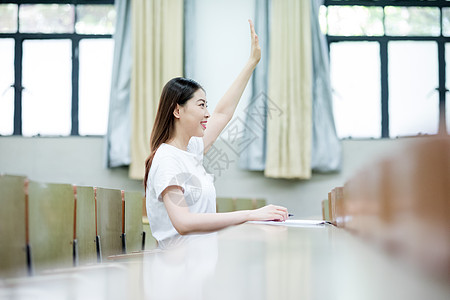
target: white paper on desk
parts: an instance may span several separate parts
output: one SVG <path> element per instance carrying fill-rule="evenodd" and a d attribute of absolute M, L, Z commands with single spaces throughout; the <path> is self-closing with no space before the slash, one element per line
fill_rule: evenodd
<path fill-rule="evenodd" d="M 283 222 L 277 221 L 249 221 L 246 223 L 256 224 L 275 225 L 279 226 L 298 227 L 309 227 L 322 226 L 327 224 L 331 224 L 327 221 L 321 220 L 291 220 L 291 219 Z"/>

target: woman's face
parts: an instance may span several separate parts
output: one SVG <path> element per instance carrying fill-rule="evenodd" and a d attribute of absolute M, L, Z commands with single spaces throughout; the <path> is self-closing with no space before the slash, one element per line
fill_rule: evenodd
<path fill-rule="evenodd" d="M 179 118 L 181 127 L 189 136 L 193 136 L 202 137 L 207 126 L 207 120 L 210 115 L 207 108 L 206 94 L 202 89 L 198 89 L 193 95 L 193 97 L 187 101 L 185 105 L 179 107 Z"/>

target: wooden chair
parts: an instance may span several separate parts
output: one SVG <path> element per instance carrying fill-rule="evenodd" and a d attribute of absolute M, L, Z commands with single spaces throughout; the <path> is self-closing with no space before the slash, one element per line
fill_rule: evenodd
<path fill-rule="evenodd" d="M 260 208 L 266 206 L 267 204 L 266 200 L 264 199 L 252 199 L 253 205 L 254 205 L 254 209 Z"/>
<path fill-rule="evenodd" d="M 29 239 L 31 250 L 31 263 L 34 273 L 40 273 L 47 269 L 52 269 L 56 267 L 69 267 L 73 266 L 73 249 L 74 217 L 74 196 L 72 184 L 49 184 L 30 181 L 28 189 L 29 197 L 29 206 L 28 212 L 29 226 Z"/>
<path fill-rule="evenodd" d="M 144 250 L 152 250 L 156 248 L 157 248 L 158 244 L 156 239 L 153 237 L 149 223 L 147 216 L 142 218 L 143 230 L 145 234 L 145 241 Z"/>
<path fill-rule="evenodd" d="M 0 175 L 0 223 L 0 240 L 2 245 L 0 248 L 0 278 L 16 277 L 25 276 L 27 273 L 27 259 L 26 246 L 27 242 L 26 211 L 26 199 L 25 188 L 26 178 L 22 176 Z"/>
<path fill-rule="evenodd" d="M 74 190 L 76 197 L 76 214 L 75 223 L 74 242 L 76 242 L 76 251 L 74 254 L 74 265 L 83 265 L 95 263 L 97 261 L 96 246 L 96 234 L 95 211 L 95 192 L 93 187 L 83 186 L 76 186 Z"/>
<path fill-rule="evenodd" d="M 125 229 L 124 226 L 124 204 L 122 198 L 122 194 L 121 190 L 102 188 L 96 188 L 96 193 L 95 197 L 96 201 L 96 224 L 98 244 L 98 261 L 101 262 L 105 258 L 112 255 L 122 254 L 125 253 L 125 242 L 123 238 Z"/>
<path fill-rule="evenodd" d="M 233 198 L 235 210 L 237 211 L 240 210 L 250 210 L 254 209 L 253 203 L 252 199 L 246 198 Z M 255 205 L 256 207 L 256 204 Z"/>
<path fill-rule="evenodd" d="M 333 200 L 332 193 L 332 191 L 328 193 L 328 198 L 329 216 L 329 220 L 332 224 L 336 225 L 335 210 L 335 204 Z"/>
<path fill-rule="evenodd" d="M 248 198 L 216 198 L 216 212 L 230 212 L 240 210 L 249 210 L 256 209 L 262 207 L 266 205 L 266 199 Z"/>
<path fill-rule="evenodd" d="M 142 210 L 142 206 L 143 196 L 142 192 L 124 192 L 125 208 L 125 228 L 126 248 L 126 252 L 129 253 L 145 249 L 145 244 L 143 248 L 143 233 Z"/>
<path fill-rule="evenodd" d="M 324 199 L 323 201 L 322 199 L 322 214 L 323 220 L 327 221 L 331 221 L 330 216 L 330 212 L 329 203 L 328 199 Z"/>
<path fill-rule="evenodd" d="M 333 224 L 334 224 L 339 227 L 344 227 L 345 225 L 345 213 L 344 200 L 343 187 L 337 187 L 332 190 L 331 196 L 332 202 L 332 207 L 334 220 Z"/>
<path fill-rule="evenodd" d="M 147 214 L 146 205 L 146 201 L 145 196 L 142 200 L 142 220 L 143 228 L 144 240 L 144 244 L 142 248 L 142 250 L 150 250 L 154 249 L 158 246 L 157 241 L 152 235 Z"/>
<path fill-rule="evenodd" d="M 334 225 L 340 227 L 345 227 L 346 215 L 344 199 L 344 187 L 336 187 L 331 190 L 328 194 L 328 199 L 323 200 L 321 204 L 322 204 L 322 216 L 325 221 L 328 221 Z"/>
<path fill-rule="evenodd" d="M 234 202 L 232 198 L 217 198 L 216 201 L 216 211 L 220 213 L 223 212 L 228 212 L 235 211 L 235 206 Z"/>

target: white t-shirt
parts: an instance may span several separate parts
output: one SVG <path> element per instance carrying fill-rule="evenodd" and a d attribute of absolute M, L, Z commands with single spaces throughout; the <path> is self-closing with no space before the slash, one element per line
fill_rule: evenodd
<path fill-rule="evenodd" d="M 203 150 L 204 152 L 203 138 L 199 137 L 191 137 L 186 151 L 180 149 L 171 145 L 163 143 L 156 152 L 150 169 L 147 183 L 146 198 L 146 204 L 147 212 L 152 234 L 160 245 L 169 239 L 180 236 L 174 227 L 173 227 L 162 199 L 161 193 L 169 186 L 180 186 L 183 191 L 185 199 L 191 213 L 216 213 L 216 193 L 213 181 L 213 175 L 207 174 L 203 166 Z"/>

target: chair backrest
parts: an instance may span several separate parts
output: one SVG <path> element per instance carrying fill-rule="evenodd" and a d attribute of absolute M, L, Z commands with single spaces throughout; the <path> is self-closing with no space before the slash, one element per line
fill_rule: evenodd
<path fill-rule="evenodd" d="M 59 267 L 69 267 L 73 265 L 73 241 L 74 219 L 74 198 L 73 187 L 69 184 L 49 184 L 30 181 L 28 189 L 29 195 L 29 207 L 28 211 L 29 219 L 29 238 L 31 249 L 31 260 L 33 267 L 34 273 L 39 273 L 44 270 Z"/>
<path fill-rule="evenodd" d="M 142 250 L 143 227 L 142 218 L 142 206 L 143 192 L 137 192 L 131 191 L 124 193 L 125 205 L 125 224 L 126 246 L 127 253 Z"/>
<path fill-rule="evenodd" d="M 336 224 L 335 221 L 335 217 L 334 213 L 335 209 L 333 209 L 334 203 L 333 205 L 332 195 L 332 191 L 328 192 L 328 205 L 329 221 L 334 224 Z"/>
<path fill-rule="evenodd" d="M 143 250 L 148 250 L 155 249 L 158 245 L 157 241 L 153 236 L 150 228 L 146 207 L 146 201 L 145 196 L 142 200 L 142 218 L 143 230 L 145 233 L 145 246 Z"/>
<path fill-rule="evenodd" d="M 26 243 L 26 215 L 25 184 L 26 178 L 21 176 L 1 175 L 0 180 L 0 241 L 1 245 L 0 250 L 0 278 L 25 276 L 27 272 L 27 258 L 25 249 Z"/>
<path fill-rule="evenodd" d="M 267 203 L 265 199 L 252 199 L 253 202 L 255 206 L 255 209 L 263 207 L 267 205 Z"/>
<path fill-rule="evenodd" d="M 220 197 L 216 199 L 216 207 L 217 212 L 228 212 L 240 210 L 250 210 L 260 208 L 266 205 L 266 199 L 248 198 L 220 198 Z"/>
<path fill-rule="evenodd" d="M 95 196 L 93 187 L 83 186 L 76 186 L 76 226 L 75 237 L 77 241 L 78 251 L 78 261 L 79 265 L 91 264 L 97 262 L 96 245 L 95 210 Z"/>
<path fill-rule="evenodd" d="M 252 204 L 252 199 L 244 198 L 235 198 L 233 199 L 235 202 L 235 210 L 250 210 L 254 209 L 253 202 Z"/>
<path fill-rule="evenodd" d="M 336 226 L 341 227 L 345 227 L 345 208 L 344 210 L 345 205 L 344 200 L 345 202 L 344 195 L 344 188 L 342 187 L 337 187 L 332 190 L 332 199 L 334 202 L 334 213 L 336 221 Z"/>
<path fill-rule="evenodd" d="M 329 203 L 328 199 L 323 199 L 321 203 L 322 203 L 322 216 L 323 220 L 327 221 L 331 221 L 330 218 L 330 214 Z"/>
<path fill-rule="evenodd" d="M 145 233 L 145 249 L 143 250 L 150 250 L 155 249 L 158 245 L 157 240 L 153 237 L 149 223 L 147 217 L 143 217 L 143 230 Z"/>
<path fill-rule="evenodd" d="M 122 235 L 124 227 L 123 220 L 123 216 L 122 197 L 121 190 L 102 188 L 97 188 L 96 193 L 97 233 L 100 238 L 101 250 L 102 258 L 105 260 L 108 256 L 112 255 L 123 254 L 122 239 Z"/>
<path fill-rule="evenodd" d="M 250 198 L 234 198 L 235 204 L 235 210 L 251 210 L 255 209 L 260 208 L 266 205 L 266 200 L 264 199 Z"/>
<path fill-rule="evenodd" d="M 235 207 L 234 202 L 232 198 L 217 198 L 216 201 L 216 211 L 220 213 L 224 212 L 228 212 L 235 211 Z"/>

